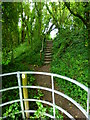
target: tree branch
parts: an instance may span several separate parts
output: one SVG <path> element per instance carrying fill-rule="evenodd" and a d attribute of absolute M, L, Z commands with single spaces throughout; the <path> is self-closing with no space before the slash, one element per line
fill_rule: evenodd
<path fill-rule="evenodd" d="M 51 15 L 53 18 L 55 22 L 54 23 L 59 30 L 58 20 L 57 22 L 57 20 L 49 8 L 47 4 L 46 3 L 46 7 L 48 11 Z"/>
<path fill-rule="evenodd" d="M 46 33 L 47 34 L 49 34 L 51 32 L 54 25 L 55 24 L 52 24 L 49 29 Z"/>
<path fill-rule="evenodd" d="M 87 23 L 85 19 L 79 14 L 77 13 L 73 13 L 75 12 L 71 10 L 70 5 L 70 1 L 69 3 L 65 2 L 64 3 L 66 7 L 67 7 L 71 14 L 72 14 L 82 20 L 82 21 L 86 26 L 87 24 Z"/>

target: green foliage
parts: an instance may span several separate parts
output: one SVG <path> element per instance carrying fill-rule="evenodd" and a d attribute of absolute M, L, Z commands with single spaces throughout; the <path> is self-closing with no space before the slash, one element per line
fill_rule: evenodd
<path fill-rule="evenodd" d="M 56 108 L 55 111 L 55 115 L 56 119 L 64 120 L 63 119 L 63 115 L 59 113 L 59 112 Z M 47 107 L 48 113 L 51 115 L 53 115 L 53 108 L 51 107 Z M 47 120 L 49 119 L 47 116 Z"/>
<path fill-rule="evenodd" d="M 36 103 L 38 107 L 37 111 L 34 113 L 34 116 L 30 116 L 30 118 L 35 118 L 33 119 L 39 118 L 37 119 L 41 118 L 42 119 L 43 118 L 47 120 L 51 119 L 50 118 L 45 116 L 46 110 L 48 113 L 49 114 L 53 116 L 53 108 L 51 107 L 45 107 L 41 104 L 43 103 L 37 102 Z M 63 120 L 63 115 L 59 113 L 59 112 L 56 108 L 55 110 L 55 118 L 58 119 Z"/>
<path fill-rule="evenodd" d="M 38 94 L 33 97 L 40 100 L 42 96 L 43 98 L 44 95 L 41 90 L 38 90 Z"/>
<path fill-rule="evenodd" d="M 34 114 L 35 118 L 45 118 L 45 115 L 44 115 L 47 109 L 44 107 L 43 106 L 40 102 L 36 102 L 37 106 L 38 104 L 38 109 Z"/>
<path fill-rule="evenodd" d="M 74 30 L 73 33 L 68 31 L 69 30 L 62 30 L 65 31 L 63 35 L 63 33 L 60 33 L 60 35 L 58 35 L 54 41 L 53 46 L 53 60 L 51 64 L 51 71 L 54 73 L 60 74 L 79 81 L 81 83 L 87 86 L 87 88 L 89 83 L 88 78 L 88 47 L 86 43 L 88 43 L 85 41 L 87 41 L 86 37 L 83 36 L 83 31 L 85 35 L 85 31 L 81 29 L 81 30 L 78 31 L 76 28 L 77 31 Z M 74 99 L 78 102 L 85 108 L 86 108 L 87 97 L 87 93 L 79 87 L 73 84 L 62 79 L 55 78 L 56 81 L 58 86 L 59 86 L 60 90 Z M 67 48 L 64 44 L 65 42 L 69 43 L 68 39 L 69 40 L 71 40 L 70 44 L 67 45 Z M 67 36 L 70 32 L 70 34 L 67 38 Z M 58 51 L 59 53 L 57 56 Z M 64 45 L 63 47 L 61 46 Z M 62 48 L 62 52 L 61 50 Z"/>
<path fill-rule="evenodd" d="M 14 119 L 18 120 L 18 117 L 15 116 L 15 113 L 18 113 L 20 109 L 20 105 L 19 107 L 18 103 L 15 103 L 6 108 L 6 112 L 3 114 L 3 118 L 4 117 L 9 115 L 11 117 L 7 118 L 9 119 L 16 120 Z M 19 116 L 20 116 L 20 115 L 19 114 Z"/>
<path fill-rule="evenodd" d="M 55 73 L 70 77 L 77 80 L 83 84 L 87 86 L 90 84 L 88 80 L 88 54 L 87 56 L 89 43 L 88 42 L 88 34 L 85 28 L 90 25 L 89 24 L 89 20 L 88 16 L 89 4 L 87 3 L 79 2 L 67 3 L 74 12 L 75 14 L 79 14 L 82 18 L 83 17 L 87 24 L 84 26 L 79 18 L 80 17 L 74 17 L 76 16 L 70 14 L 66 7 L 64 3 L 59 2 L 55 3 L 50 2 L 46 5 L 43 3 L 27 3 L 29 2 L 17 3 L 13 2 L 11 3 L 7 2 L 7 3 L 3 2 L 2 5 L 2 21 L 1 19 L 2 25 L 2 53 L 0 51 L 0 57 L 2 55 L 3 73 L 10 72 L 19 71 L 34 70 L 29 66 L 32 65 L 42 65 L 43 63 L 44 57 L 44 53 L 43 52 L 42 62 L 40 59 L 40 54 L 41 46 L 43 38 L 50 38 L 50 35 L 47 35 L 47 30 L 49 30 L 49 23 L 51 22 L 58 30 L 58 34 L 55 40 L 54 39 L 53 50 L 53 60 L 51 66 L 51 71 Z M 81 103 L 84 108 L 86 108 L 86 99 L 87 95 L 85 91 L 84 91 L 78 87 L 64 80 L 55 78 L 57 84 L 60 88 L 61 91 L 73 98 L 78 102 Z M 2 95 L 3 102 L 6 102 L 13 99 L 17 99 L 19 95 L 19 91 L 15 91 L 11 90 L 13 91 L 8 91 Z M 6 107 L 3 111 L 4 115 L 8 115 L 12 111 L 11 119 L 19 119 L 13 114 L 19 110 L 19 108 L 18 104 L 14 104 L 9 107 Z M 3 78 L 3 88 L 5 88 L 13 86 L 17 86 L 17 79 L 15 76 L 11 76 L 8 78 Z M 44 117 L 44 113 L 45 113 L 47 109 L 43 107 L 43 105 L 42 104 L 37 102 L 38 109 L 34 117 L 38 118 Z M 31 99 L 34 95 L 34 98 L 40 99 L 43 95 L 43 94 L 39 89 L 38 91 L 30 90 L 29 98 L 30 97 Z M 35 81 L 34 77 L 30 75 L 29 77 L 28 75 L 28 85 L 33 85 Z M 63 116 L 59 114 L 59 113 L 56 109 L 56 114 L 57 118 L 63 119 Z M 31 108 L 37 108 L 35 104 L 31 104 Z M 52 113 L 52 108 L 48 110 L 48 111 Z M 21 24 L 20 28 L 19 24 Z M 11 81 L 13 80 L 14 82 Z M 7 83 L 8 80 L 8 85 Z"/>
<path fill-rule="evenodd" d="M 42 18 L 42 14 L 43 2 L 41 5 L 38 3 L 35 4 L 37 4 L 36 7 L 34 2 L 33 5 L 33 9 L 31 10 L 30 11 L 30 6 L 32 6 L 32 4 L 30 3 L 26 3 L 22 2 L 24 3 L 3 3 L 2 6 L 2 18 L 4 22 L 3 22 L 2 26 L 3 30 L 2 33 L 3 37 L 2 44 L 3 57 L 2 64 L 7 65 L 11 62 L 14 62 L 14 59 L 17 57 L 21 58 L 18 60 L 26 59 L 24 60 L 29 61 L 30 64 L 34 64 L 38 63 L 41 64 L 40 57 L 39 57 L 40 55 L 41 43 L 43 35 L 41 34 L 43 34 L 42 30 L 43 30 Z M 28 44 L 26 45 L 26 40 Z M 15 47 L 20 46 L 17 48 Z M 36 12 L 37 10 L 37 13 L 36 15 Z M 21 24 L 21 26 L 18 25 Z M 23 53 L 26 52 L 26 54 Z M 18 56 L 22 55 L 21 56 L 21 57 Z M 40 8 L 40 11 L 38 11 L 39 10 Z M 35 8 L 36 10 L 35 12 Z"/>
<path fill-rule="evenodd" d="M 8 2 L 7 3 L 3 2 L 2 5 L 2 21 L 3 19 L 2 26 L 2 37 L 3 35 L 2 40 L 2 49 L 5 55 L 17 45 L 18 41 L 18 32 L 19 34 L 18 27 L 19 15 L 19 11 L 18 11 L 20 7 L 20 3 Z"/>
<path fill-rule="evenodd" d="M 14 51 L 14 59 L 13 63 L 11 62 L 10 57 L 11 53 L 10 52 L 6 58 L 8 59 L 1 58 L 3 59 L 2 61 L 3 67 L 2 65 L 3 69 L 3 73 L 8 72 L 19 71 L 26 70 L 24 71 L 32 69 L 29 67 L 29 64 L 36 65 L 34 64 L 38 65 L 42 65 L 43 64 L 43 60 L 41 62 L 40 57 L 40 48 L 41 44 L 39 42 L 39 46 L 37 43 L 37 42 L 33 44 L 33 50 L 30 46 L 29 47 L 27 43 L 22 44 L 15 49 L 14 49 L 13 53 Z M 45 58 L 41 58 L 43 59 Z"/>
<path fill-rule="evenodd" d="M 35 81 L 35 77 L 31 75 L 29 76 L 30 80 L 28 80 L 28 84 L 29 86 L 33 85 L 33 84 Z"/>

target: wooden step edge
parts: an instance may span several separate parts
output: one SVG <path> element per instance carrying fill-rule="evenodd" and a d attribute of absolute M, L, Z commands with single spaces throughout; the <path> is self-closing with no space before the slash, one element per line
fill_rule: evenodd
<path fill-rule="evenodd" d="M 45 51 L 45 53 L 48 52 L 52 53 L 50 52 L 52 51 Z"/>
<path fill-rule="evenodd" d="M 50 62 L 44 62 L 44 64 L 50 64 Z"/>
<path fill-rule="evenodd" d="M 43 61 L 53 61 L 50 59 L 46 59 Z"/>
<path fill-rule="evenodd" d="M 45 47 L 47 48 L 51 48 L 53 47 L 47 46 Z"/>
<path fill-rule="evenodd" d="M 51 58 L 53 56 L 45 56 L 45 58 Z"/>
<path fill-rule="evenodd" d="M 50 52 L 45 52 L 45 56 L 52 56 L 52 53 Z"/>
<path fill-rule="evenodd" d="M 52 55 L 51 51 L 50 53 L 46 53 L 45 51 L 45 55 Z"/>
<path fill-rule="evenodd" d="M 45 51 L 49 50 L 52 51 L 52 49 L 45 49 Z"/>

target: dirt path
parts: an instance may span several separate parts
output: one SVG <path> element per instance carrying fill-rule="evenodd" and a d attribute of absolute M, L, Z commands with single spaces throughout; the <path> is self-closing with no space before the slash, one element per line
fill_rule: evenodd
<path fill-rule="evenodd" d="M 35 78 L 36 76 L 36 81 L 39 86 L 48 87 L 46 88 L 51 88 L 51 81 L 50 76 L 42 75 L 36 75 Z M 45 65 L 41 67 L 37 67 L 35 70 L 35 71 L 42 72 L 50 72 L 49 68 L 50 70 L 50 65 Z M 43 90 L 44 95 L 43 100 L 46 100 L 51 102 L 52 100 L 50 92 L 44 91 Z"/>
<path fill-rule="evenodd" d="M 70 102 L 61 96 L 55 94 L 55 104 L 59 106 L 70 113 L 73 117 L 77 119 L 80 119 L 83 120 L 81 119 L 85 120 L 85 117 L 81 111 L 75 106 Z M 50 61 L 51 61 L 50 57 L 51 53 L 52 45 L 52 41 L 47 41 L 46 44 L 47 42 L 45 54 L 45 65 L 44 65 L 40 67 L 35 67 L 35 71 L 42 72 L 46 72 L 50 73 Z M 42 75 L 35 75 L 36 79 L 36 84 L 39 86 L 48 87 L 46 88 L 51 88 L 51 80 L 50 76 Z M 52 102 L 52 96 L 51 92 L 48 92 L 43 90 L 42 92 L 44 93 L 43 100 L 45 100 L 51 102 Z M 59 91 L 59 89 L 57 85 L 56 87 L 56 83 L 55 83 L 54 87 L 55 85 L 55 90 Z M 69 118 L 65 115 L 64 114 L 64 119 L 68 119 Z M 47 56 L 48 58 L 47 60 L 46 58 Z M 48 55 L 49 53 L 50 55 Z"/>
<path fill-rule="evenodd" d="M 60 96 L 55 94 L 55 101 L 56 105 L 60 106 L 61 107 L 67 111 L 73 116 L 77 119 L 80 119 L 83 120 L 81 119 L 85 120 L 85 117 L 81 111 L 75 106 L 70 102 L 64 98 Z M 35 78 L 36 76 L 36 81 L 39 86 L 41 86 L 51 88 L 51 78 L 49 76 L 41 75 L 36 75 Z M 37 67 L 36 66 L 35 71 L 42 72 L 50 72 L 50 65 L 45 65 L 41 67 Z M 44 94 L 43 100 L 45 100 L 51 102 L 52 102 L 52 98 L 51 93 L 46 91 L 42 91 Z M 65 115 L 64 114 L 64 119 L 68 119 L 69 118 Z M 55 89 L 58 90 L 60 89 L 56 86 L 56 85 L 55 83 Z"/>

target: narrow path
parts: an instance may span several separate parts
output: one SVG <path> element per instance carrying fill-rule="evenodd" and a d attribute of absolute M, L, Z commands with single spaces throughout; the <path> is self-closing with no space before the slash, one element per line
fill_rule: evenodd
<path fill-rule="evenodd" d="M 67 111 L 74 117 L 77 119 L 81 119 L 85 120 L 85 117 L 81 111 L 75 106 L 70 102 L 64 98 L 60 96 L 55 94 L 55 101 L 56 105 L 60 106 L 61 107 Z M 40 86 L 51 88 L 51 80 L 50 76 L 40 75 L 35 75 L 37 84 Z M 36 67 L 35 70 L 35 71 L 42 72 L 50 72 L 50 65 L 51 57 L 49 60 L 45 58 L 45 65 L 44 65 L 40 67 Z M 52 102 L 52 98 L 51 93 L 43 90 L 42 92 L 44 93 L 43 100 L 45 100 L 51 102 Z M 49 42 L 50 43 L 47 42 L 48 45 L 46 45 L 49 47 L 50 51 L 49 52 L 51 56 L 52 41 L 51 43 Z M 55 83 L 55 90 L 58 90 L 59 92 L 59 89 L 56 85 Z M 65 115 L 64 115 L 64 119 L 70 119 Z M 46 54 L 45 56 L 47 56 L 47 47 L 46 48 L 45 54 Z"/>

